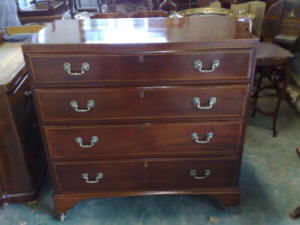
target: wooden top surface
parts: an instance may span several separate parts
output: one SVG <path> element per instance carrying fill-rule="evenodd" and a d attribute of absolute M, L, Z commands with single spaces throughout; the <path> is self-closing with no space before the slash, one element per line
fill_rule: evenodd
<path fill-rule="evenodd" d="M 152 51 L 156 50 L 197 49 L 236 48 L 251 48 L 256 45 L 257 41 L 247 30 L 248 25 L 241 22 L 237 22 L 231 18 L 223 16 L 192 16 L 185 18 L 133 18 L 111 19 L 75 20 L 68 20 L 54 21 L 35 35 L 22 46 L 25 52 L 91 52 L 134 51 Z"/>
<path fill-rule="evenodd" d="M 13 81 L 19 73 L 20 71 L 24 69 L 25 65 L 22 51 L 21 47 L 21 43 L 6 43 L 4 42 L 0 44 L 0 86 L 9 85 L 9 83 Z"/>

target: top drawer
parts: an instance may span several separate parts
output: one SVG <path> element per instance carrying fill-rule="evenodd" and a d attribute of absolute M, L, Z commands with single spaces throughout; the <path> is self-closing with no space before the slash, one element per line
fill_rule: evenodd
<path fill-rule="evenodd" d="M 167 83 L 173 82 L 182 83 L 189 83 L 218 82 L 231 82 L 248 81 L 249 73 L 249 64 L 251 56 L 251 51 L 243 50 L 245 51 L 209 51 L 194 53 L 173 53 L 130 55 L 33 55 L 29 57 L 34 83 L 80 83 L 78 84 L 100 82 L 99 85 L 115 84 L 120 83 L 120 85 L 134 82 L 138 84 L 145 82 L 152 83 L 165 81 Z"/>

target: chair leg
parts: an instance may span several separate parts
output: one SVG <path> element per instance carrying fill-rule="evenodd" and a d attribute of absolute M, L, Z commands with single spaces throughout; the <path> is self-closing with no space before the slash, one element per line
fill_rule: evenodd
<path fill-rule="evenodd" d="M 290 76 L 290 67 L 288 61 L 284 66 L 284 79 L 282 88 L 280 88 L 278 101 L 277 102 L 275 110 L 273 116 L 273 137 L 276 137 L 277 135 L 277 128 L 276 130 L 277 123 L 277 119 L 279 112 L 281 103 L 283 98 L 284 98 L 285 92 L 289 82 Z"/>
<path fill-rule="evenodd" d="M 254 97 L 254 101 L 253 106 L 252 116 L 255 117 L 257 105 L 258 97 L 260 92 L 263 76 L 260 72 L 259 75 L 259 79 L 257 85 L 256 90 L 253 96 Z"/>

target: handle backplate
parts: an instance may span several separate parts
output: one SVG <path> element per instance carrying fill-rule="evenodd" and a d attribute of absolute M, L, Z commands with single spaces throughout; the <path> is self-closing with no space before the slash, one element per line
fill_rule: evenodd
<path fill-rule="evenodd" d="M 77 112 L 87 112 L 91 110 L 95 105 L 95 102 L 92 100 L 88 100 L 87 104 L 87 108 L 85 109 L 79 109 L 78 102 L 74 100 L 70 101 L 70 106 Z"/>
<path fill-rule="evenodd" d="M 81 72 L 72 72 L 72 65 L 69 63 L 64 63 L 63 68 L 64 66 L 65 73 L 66 71 L 69 75 L 74 76 L 80 76 L 84 74 L 84 73 L 90 69 L 90 65 L 87 63 L 83 63 L 81 67 Z"/>
<path fill-rule="evenodd" d="M 205 179 L 209 177 L 212 173 L 210 169 L 206 169 L 204 172 L 204 175 L 203 176 L 199 176 L 197 175 L 197 171 L 196 169 L 192 169 L 191 171 L 190 169 L 190 176 L 191 176 L 196 179 L 198 180 L 203 179 Z"/>
<path fill-rule="evenodd" d="M 219 67 L 220 63 L 220 61 L 216 59 L 214 60 L 213 60 L 211 69 L 203 69 L 203 64 L 201 60 L 196 60 L 194 63 L 194 67 L 200 72 L 204 73 L 208 73 L 212 72 L 217 68 Z"/>
<path fill-rule="evenodd" d="M 76 137 L 75 139 L 76 143 L 78 143 L 81 148 L 92 148 L 99 140 L 100 139 L 96 136 L 95 136 L 91 137 L 91 139 L 90 144 L 84 145 L 83 143 L 83 139 L 80 137 Z"/>
<path fill-rule="evenodd" d="M 191 141 L 192 140 L 199 144 L 205 144 L 209 143 L 212 138 L 213 138 L 214 134 L 213 132 L 209 132 L 208 134 L 207 132 L 206 139 L 204 140 L 199 140 L 198 134 L 196 133 L 192 133 L 190 137 L 191 137 Z"/>
<path fill-rule="evenodd" d="M 83 173 L 82 175 L 82 179 L 84 179 L 86 183 L 90 184 L 94 184 L 99 182 L 104 176 L 103 173 L 98 173 L 94 180 L 90 180 L 89 178 L 89 174 L 87 173 Z"/>
<path fill-rule="evenodd" d="M 198 109 L 203 110 L 205 110 L 212 109 L 215 104 L 216 104 L 217 100 L 217 98 L 215 97 L 211 97 L 209 101 L 208 106 L 201 106 L 201 101 L 199 97 L 194 97 L 193 100 L 193 105 L 195 105 Z"/>

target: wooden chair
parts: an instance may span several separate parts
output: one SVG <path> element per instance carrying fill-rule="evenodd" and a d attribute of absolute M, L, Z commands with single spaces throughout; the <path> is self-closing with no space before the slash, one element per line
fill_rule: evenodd
<path fill-rule="evenodd" d="M 273 136 L 276 137 L 277 133 L 276 125 L 281 103 L 284 97 L 287 86 L 289 81 L 290 76 L 290 72 L 289 59 L 294 56 L 291 52 L 275 44 L 270 42 L 261 42 L 257 49 L 257 55 L 256 59 L 257 67 L 257 71 L 259 75 L 257 84 L 256 85 L 256 90 L 253 96 L 254 100 L 254 106 L 252 114 L 254 117 L 257 111 L 258 112 L 273 118 Z M 259 94 L 263 89 L 272 89 L 276 91 L 278 97 L 275 109 L 274 111 L 268 112 L 263 110 L 257 106 Z M 266 30 L 267 24 L 264 24 L 263 33 L 263 37 L 270 37 L 268 26 Z M 271 15 L 274 15 L 273 7 L 270 7 L 266 14 L 266 18 Z M 262 87 L 263 78 L 268 78 L 269 84 Z M 291 0 L 281 0 L 274 4 L 282 4 L 282 2 L 288 2 Z M 280 28 L 281 27 L 277 28 L 278 33 L 272 33 L 273 37 L 280 33 Z M 282 17 L 278 17 L 277 20 L 282 20 Z M 276 22 L 280 26 L 281 22 Z M 273 40 L 271 39 L 267 39 L 267 41 Z"/>
<path fill-rule="evenodd" d="M 266 42 L 260 42 L 257 49 L 256 57 L 257 71 L 259 75 L 255 93 L 253 94 L 254 100 L 254 106 L 252 114 L 254 117 L 256 112 L 258 112 L 264 115 L 272 117 L 273 121 L 273 137 L 276 137 L 277 133 L 276 125 L 279 111 L 281 103 L 283 98 L 290 78 L 290 69 L 288 60 L 293 56 L 292 53 L 275 44 Z M 262 109 L 257 106 L 259 94 L 263 89 L 272 89 L 276 90 L 278 97 L 275 109 L 274 111 L 270 112 L 263 111 Z M 270 84 L 262 86 L 263 78 L 268 78 Z"/>

